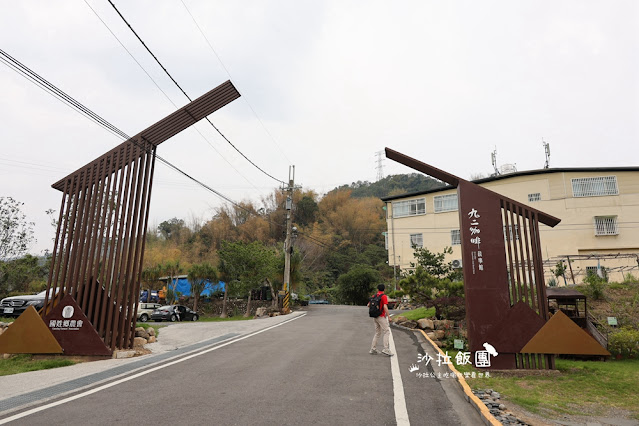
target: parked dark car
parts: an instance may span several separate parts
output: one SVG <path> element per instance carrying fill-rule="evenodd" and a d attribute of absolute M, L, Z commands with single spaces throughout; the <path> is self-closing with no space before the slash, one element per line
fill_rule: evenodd
<path fill-rule="evenodd" d="M 181 305 L 165 305 L 155 310 L 151 315 L 151 319 L 157 322 L 164 321 L 169 321 L 173 322 L 178 321 L 197 321 L 199 318 L 199 314 L 185 306 Z"/>
<path fill-rule="evenodd" d="M 46 290 L 37 294 L 8 297 L 0 301 L 0 316 L 11 317 L 17 317 L 23 313 L 29 306 L 34 306 L 35 310 L 40 310 L 44 305 Z"/>

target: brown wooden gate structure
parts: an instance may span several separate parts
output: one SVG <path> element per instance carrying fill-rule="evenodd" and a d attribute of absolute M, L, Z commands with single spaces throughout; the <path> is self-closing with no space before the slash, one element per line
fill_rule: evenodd
<path fill-rule="evenodd" d="M 168 139 L 241 96 L 231 82 L 227 81 L 51 186 L 63 193 L 44 307 L 40 313 L 43 318 L 67 295 L 71 295 L 110 350 L 132 347 L 139 295 L 145 241 L 157 146 Z"/>
<path fill-rule="evenodd" d="M 540 223 L 553 227 L 560 223 L 559 219 L 393 150 L 386 148 L 387 157 L 456 187 L 458 196 L 467 325 L 470 351 L 484 351 L 486 342 L 498 351 L 498 356 L 491 359 L 491 368 L 502 369 L 554 369 L 554 356 L 548 353 L 522 353 L 522 349 L 540 330 L 548 322 L 548 314 L 539 231 Z"/>

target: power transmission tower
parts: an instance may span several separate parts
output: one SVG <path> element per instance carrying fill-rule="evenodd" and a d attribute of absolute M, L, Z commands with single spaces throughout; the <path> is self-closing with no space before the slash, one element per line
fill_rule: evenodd
<path fill-rule="evenodd" d="M 376 164 L 377 162 L 376 171 L 377 169 L 376 181 L 380 181 L 384 178 L 383 167 L 382 161 L 384 160 L 383 155 L 385 154 L 384 151 L 380 151 L 376 152 L 377 159 Z"/>

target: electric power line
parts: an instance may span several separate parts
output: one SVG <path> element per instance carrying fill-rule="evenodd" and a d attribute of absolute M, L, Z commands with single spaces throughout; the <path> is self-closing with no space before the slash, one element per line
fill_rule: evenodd
<path fill-rule="evenodd" d="M 127 134 L 76 100 L 4 51 L 0 48 L 0 60 L 11 69 L 36 85 L 49 94 L 102 127 L 125 140 L 132 139 Z M 153 152 L 147 146 L 142 146 L 135 140 L 130 141 L 140 148 L 154 155 L 161 163 L 186 177 L 208 191 L 213 193 L 237 208 L 255 216 L 256 213 L 242 206 L 215 189 L 193 177 L 167 160 Z M 325 243 L 309 235 L 299 232 L 302 237 L 324 248 L 329 248 Z M 284 226 L 268 219 L 264 219 L 269 223 L 275 226 L 284 227 Z"/>
<path fill-rule="evenodd" d="M 178 83 L 159 60 L 120 12 L 111 0 L 107 0 L 120 17 L 133 33 L 147 51 L 181 92 L 191 101 L 193 100 Z M 283 180 L 278 179 L 267 172 L 260 167 L 251 160 L 230 141 L 213 123 L 207 116 L 206 119 L 209 123 L 228 144 L 232 147 L 251 164 L 264 174 L 272 179 L 281 183 L 286 184 Z"/>

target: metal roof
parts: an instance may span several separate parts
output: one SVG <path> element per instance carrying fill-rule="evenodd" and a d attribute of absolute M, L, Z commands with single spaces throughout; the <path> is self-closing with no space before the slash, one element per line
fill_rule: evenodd
<path fill-rule="evenodd" d="M 586 296 L 582 293 L 574 289 L 568 288 L 547 287 L 546 289 L 547 299 L 586 299 Z"/>

